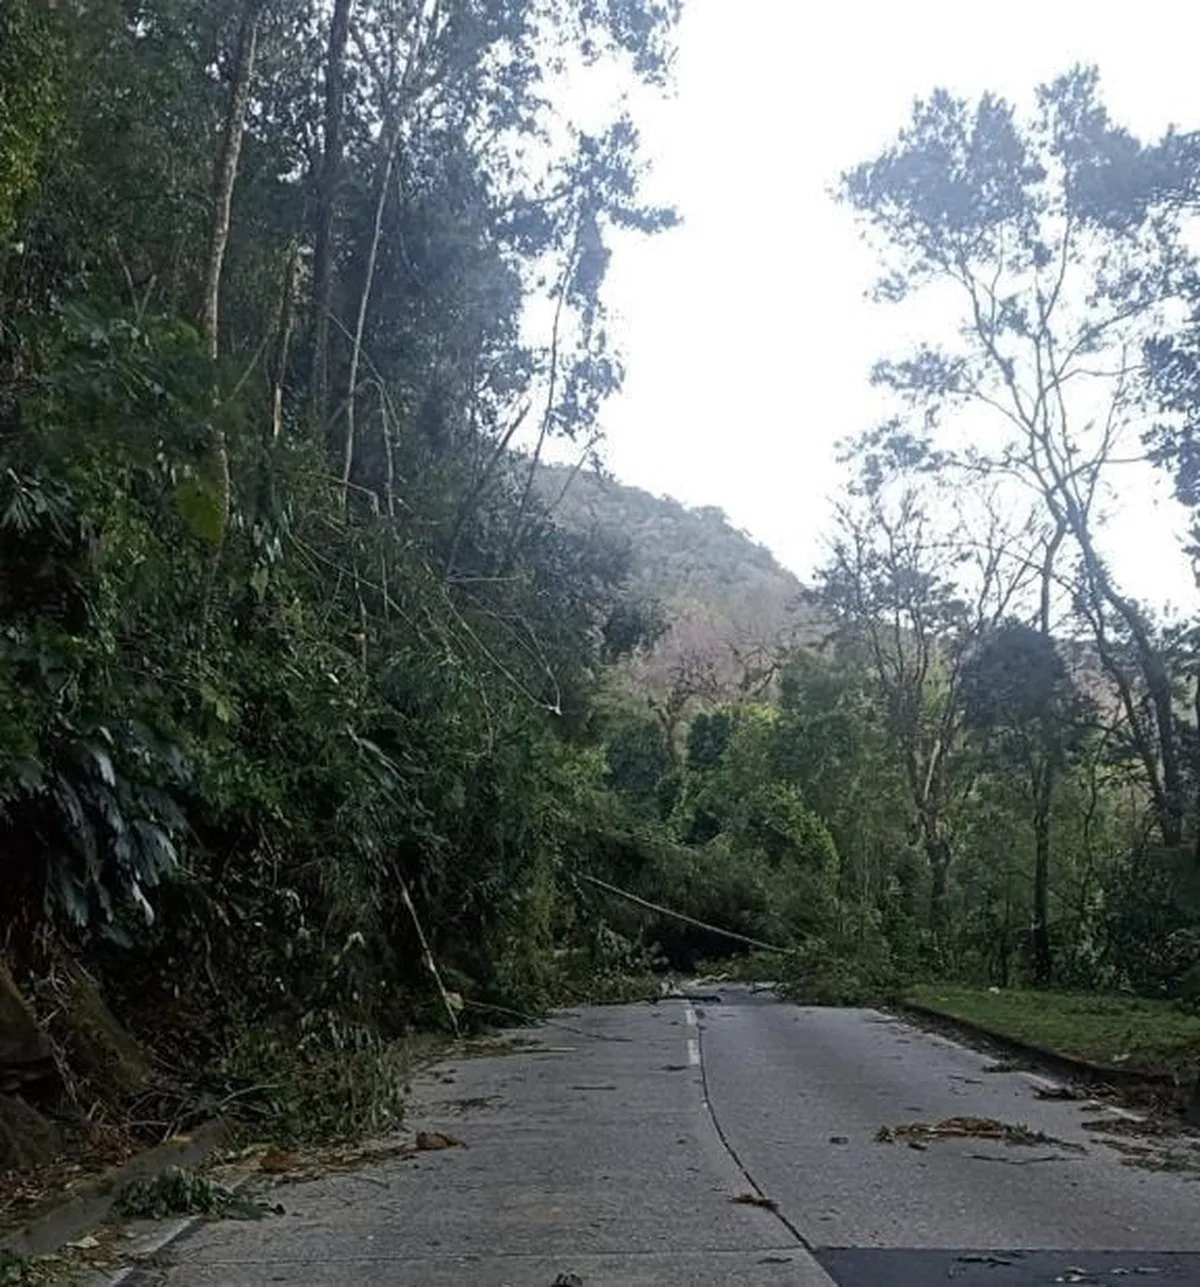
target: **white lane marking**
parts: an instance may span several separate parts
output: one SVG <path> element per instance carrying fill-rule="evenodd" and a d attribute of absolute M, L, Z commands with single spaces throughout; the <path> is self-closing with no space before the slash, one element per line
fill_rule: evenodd
<path fill-rule="evenodd" d="M 687 1026 L 692 1027 L 696 1026 L 697 1022 L 697 1015 L 690 1003 L 685 1005 L 685 1019 Z"/>
<path fill-rule="evenodd" d="M 1144 1115 L 1115 1104 L 1106 1104 L 1102 1101 L 1093 1101 L 1095 1105 L 1094 1111 L 1105 1113 L 1124 1120 L 1136 1122 L 1143 1122 L 1147 1120 Z M 1035 1073 L 1025 1072 L 1021 1074 L 1024 1079 L 1038 1089 L 1052 1092 L 1058 1089 L 1063 1083 Z"/>
<path fill-rule="evenodd" d="M 1022 1072 L 1022 1077 L 1037 1089 L 1052 1092 L 1058 1089 L 1060 1084 L 1059 1082 L 1035 1073 L 1026 1072 Z"/>
<path fill-rule="evenodd" d="M 700 1054 L 699 1043 L 696 1038 L 689 1038 L 687 1043 L 688 1051 L 688 1061 L 690 1066 L 699 1066 L 701 1061 Z"/>

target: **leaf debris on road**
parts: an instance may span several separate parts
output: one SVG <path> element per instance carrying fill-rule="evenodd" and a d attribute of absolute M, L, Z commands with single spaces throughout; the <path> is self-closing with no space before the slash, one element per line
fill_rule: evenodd
<path fill-rule="evenodd" d="M 778 1210 L 778 1202 L 759 1193 L 744 1192 L 730 1197 L 729 1201 L 734 1204 L 749 1205 L 773 1211 Z"/>
<path fill-rule="evenodd" d="M 1052 1145 L 1084 1151 L 1083 1146 L 1062 1141 L 1022 1124 L 1007 1123 L 991 1118 L 967 1116 L 956 1116 L 934 1123 L 915 1122 L 881 1126 L 874 1137 L 879 1142 L 892 1143 L 902 1141 L 919 1146 L 931 1140 L 954 1138 L 970 1138 L 994 1140 L 1011 1145 Z"/>
<path fill-rule="evenodd" d="M 436 1151 L 452 1148 L 465 1147 L 464 1142 L 456 1137 L 447 1133 L 438 1131 L 419 1131 L 416 1137 L 416 1150 L 421 1151 Z"/>
<path fill-rule="evenodd" d="M 1089 1093 L 1079 1088 L 1066 1084 L 1058 1084 L 1051 1086 L 1035 1086 L 1035 1098 L 1042 1100 L 1059 1100 L 1074 1101 L 1090 1098 Z"/>

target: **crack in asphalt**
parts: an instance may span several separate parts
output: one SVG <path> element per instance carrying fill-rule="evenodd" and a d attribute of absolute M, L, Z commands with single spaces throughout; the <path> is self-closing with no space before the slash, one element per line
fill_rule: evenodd
<path fill-rule="evenodd" d="M 776 1201 L 764 1192 L 731 1143 L 721 1123 L 712 1099 L 703 1053 L 704 1049 L 704 1024 L 696 1022 L 695 1026 L 697 1050 L 704 1104 L 720 1143 L 743 1176 L 754 1194 L 763 1200 L 764 1206 L 788 1232 L 802 1249 L 813 1255 L 816 1250 L 815 1246 L 780 1208 Z M 685 1001 L 685 1008 L 691 1010 L 691 1001 Z"/>

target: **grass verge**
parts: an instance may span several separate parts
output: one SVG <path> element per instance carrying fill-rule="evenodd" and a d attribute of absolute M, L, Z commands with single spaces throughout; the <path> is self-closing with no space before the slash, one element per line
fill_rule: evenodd
<path fill-rule="evenodd" d="M 1200 1063 L 1200 1014 L 1172 1003 L 1117 995 L 1073 993 L 1045 990 L 991 990 L 937 984 L 909 987 L 902 999 L 953 1018 L 976 1024 L 1008 1038 L 1103 1067 L 1149 1074 L 1193 1074 Z"/>

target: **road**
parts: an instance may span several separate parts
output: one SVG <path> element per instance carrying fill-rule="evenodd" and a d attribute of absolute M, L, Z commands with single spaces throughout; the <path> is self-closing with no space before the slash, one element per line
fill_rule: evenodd
<path fill-rule="evenodd" d="M 251 1284 L 506 1287 L 707 1287 L 711 1284 L 896 1287 L 1139 1282 L 1200 1284 L 1200 1141 L 1100 1133 L 1083 1123 L 1102 1120 L 1127 1133 L 1137 1125 L 1092 1103 L 1040 1097 L 1051 1084 L 1026 1072 L 990 1070 L 991 1058 L 873 1011 L 800 1008 L 743 987 L 683 999 L 565 1013 L 504 1054 L 465 1058 L 427 1070 L 415 1084 L 410 1128 L 447 1132 L 464 1145 L 274 1189 L 285 1214 L 254 1223 L 208 1223 L 188 1232 L 125 1279 L 127 1287 L 240 1287 Z M 979 1133 L 924 1139 L 898 1131 L 889 1143 L 879 1130 L 969 1116 L 1025 1125 L 1046 1138 L 1014 1144 Z"/>

